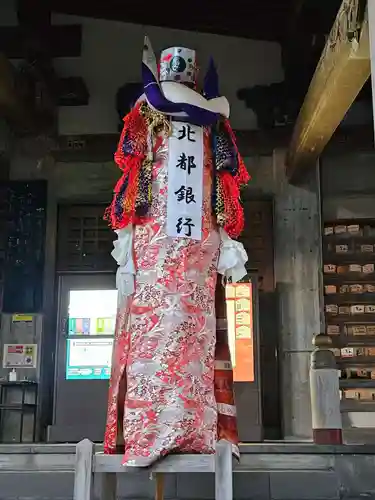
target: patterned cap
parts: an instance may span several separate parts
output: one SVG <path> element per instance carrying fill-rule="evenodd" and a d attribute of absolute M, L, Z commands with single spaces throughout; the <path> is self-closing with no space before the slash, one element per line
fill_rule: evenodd
<path fill-rule="evenodd" d="M 195 84 L 197 71 L 196 64 L 196 54 L 194 50 L 182 47 L 172 47 L 162 51 L 160 62 L 160 81 L 173 81 L 185 83 Z"/>

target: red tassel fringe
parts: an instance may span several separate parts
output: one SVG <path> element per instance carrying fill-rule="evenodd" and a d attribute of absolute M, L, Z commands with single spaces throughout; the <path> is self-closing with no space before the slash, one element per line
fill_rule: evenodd
<path fill-rule="evenodd" d="M 244 217 L 243 208 L 240 201 L 240 192 L 239 185 L 236 179 L 232 177 L 229 172 L 224 172 L 220 174 L 223 193 L 224 211 L 226 220 L 224 227 L 225 230 L 231 238 L 237 238 L 243 230 L 244 224 Z"/>
<path fill-rule="evenodd" d="M 128 156 L 122 164 L 123 174 L 117 183 L 114 189 L 114 196 L 111 205 L 106 209 L 104 218 L 110 222 L 111 228 L 115 230 L 125 228 L 129 223 L 133 223 L 135 208 L 135 202 L 138 190 L 138 180 L 139 172 L 141 168 L 143 160 L 140 157 Z M 117 198 L 123 185 L 126 180 L 128 185 L 123 196 L 123 211 L 121 219 L 119 221 L 116 211 Z"/>
<path fill-rule="evenodd" d="M 115 187 L 113 200 L 110 206 L 106 209 L 104 218 L 110 222 L 110 226 L 115 230 L 124 228 L 131 223 L 135 223 L 135 204 L 138 191 L 138 185 L 139 175 L 142 165 L 147 153 L 147 137 L 148 131 L 146 121 L 140 111 L 140 105 L 138 105 L 126 115 L 124 119 L 124 126 L 120 138 L 116 152 L 114 156 L 115 161 L 123 173 Z M 118 210 L 119 195 L 125 183 L 127 184 L 125 192 L 122 195 L 121 203 L 123 209 L 120 217 L 116 213 L 116 207 Z M 126 152 L 124 152 L 124 142 L 126 146 Z"/>
<path fill-rule="evenodd" d="M 116 164 L 123 170 L 126 165 L 127 159 L 129 155 L 139 156 L 143 158 L 147 155 L 147 138 L 148 130 L 146 121 L 140 111 L 140 104 L 139 104 L 124 117 L 124 124 L 117 150 L 114 156 Z M 129 151 L 125 154 L 123 150 L 123 146 L 125 141 L 130 145 L 132 151 Z"/>
<path fill-rule="evenodd" d="M 228 120 L 225 120 L 224 124 L 227 131 L 237 152 L 237 158 L 239 166 L 239 171 L 236 177 L 236 179 L 239 185 L 245 185 L 252 179 L 248 172 L 245 165 L 241 155 L 238 149 L 235 135 Z"/>
<path fill-rule="evenodd" d="M 238 150 L 235 135 L 228 120 L 224 120 L 225 127 L 229 135 L 236 150 L 239 168 L 238 173 L 234 178 L 227 171 L 220 175 L 223 191 L 224 203 L 226 218 L 224 228 L 231 238 L 238 238 L 242 231 L 244 226 L 244 214 L 240 199 L 240 187 L 247 184 L 251 179 L 243 160 Z"/>

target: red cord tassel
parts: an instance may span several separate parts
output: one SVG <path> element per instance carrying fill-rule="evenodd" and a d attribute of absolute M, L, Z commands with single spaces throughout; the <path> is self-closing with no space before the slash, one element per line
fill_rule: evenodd
<path fill-rule="evenodd" d="M 141 104 L 138 104 L 125 116 L 123 129 L 120 138 L 117 150 L 114 156 L 115 161 L 120 168 L 124 169 L 126 166 L 127 159 L 129 155 L 139 156 L 143 158 L 147 155 L 147 140 L 148 130 L 146 121 L 143 115 L 141 114 L 140 109 Z M 125 142 L 129 145 L 129 151 L 125 152 L 123 147 Z"/>
<path fill-rule="evenodd" d="M 239 185 L 244 185 L 248 183 L 251 179 L 251 177 L 248 172 L 245 165 L 242 157 L 238 149 L 235 135 L 228 120 L 225 120 L 224 123 L 226 129 L 230 137 L 235 148 L 237 154 L 237 158 L 239 166 L 239 171 L 236 177 L 236 179 Z"/>
<path fill-rule="evenodd" d="M 133 223 L 135 208 L 135 202 L 138 191 L 138 178 L 143 159 L 129 155 L 123 165 L 123 174 L 117 183 L 114 190 L 114 196 L 111 205 L 106 209 L 104 218 L 110 222 L 110 226 L 115 230 L 125 228 L 129 223 Z M 116 213 L 116 209 L 118 201 L 118 196 L 125 181 L 127 185 L 122 202 L 123 209 L 120 221 Z"/>
<path fill-rule="evenodd" d="M 244 217 L 243 208 L 240 201 L 240 193 L 239 186 L 235 178 L 228 172 L 223 172 L 220 176 L 220 181 L 222 186 L 223 198 L 226 219 L 224 227 L 225 230 L 231 238 L 237 238 L 243 230 L 244 224 Z"/>
<path fill-rule="evenodd" d="M 116 152 L 114 156 L 115 161 L 123 173 L 115 187 L 113 200 L 110 206 L 106 209 L 104 218 L 110 222 L 110 226 L 114 229 L 121 229 L 134 222 L 135 216 L 135 204 L 138 193 L 138 183 L 139 175 L 142 165 L 147 153 L 147 138 L 148 130 L 146 121 L 140 110 L 140 104 L 138 104 L 124 117 L 124 124 Z M 123 206 L 120 214 L 116 213 L 118 211 L 119 203 Z M 126 184 L 126 190 L 122 193 L 125 182 Z"/>

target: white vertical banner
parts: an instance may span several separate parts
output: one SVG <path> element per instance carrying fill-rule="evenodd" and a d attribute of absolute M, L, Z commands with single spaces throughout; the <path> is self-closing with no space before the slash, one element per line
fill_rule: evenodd
<path fill-rule="evenodd" d="M 368 0 L 367 4 L 368 6 L 368 20 L 369 28 L 370 46 L 371 68 L 372 94 L 373 112 L 374 130 L 375 128 L 375 0 Z"/>
<path fill-rule="evenodd" d="M 203 134 L 203 128 L 184 122 L 172 121 L 172 133 L 169 139 L 168 170 L 167 226 L 167 235 L 171 237 L 183 237 L 201 241 L 202 231 L 203 187 L 204 153 Z"/>

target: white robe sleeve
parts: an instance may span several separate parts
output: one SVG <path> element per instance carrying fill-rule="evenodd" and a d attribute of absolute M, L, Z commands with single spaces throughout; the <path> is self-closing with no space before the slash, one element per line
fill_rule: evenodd
<path fill-rule="evenodd" d="M 129 295 L 133 294 L 135 290 L 135 285 L 134 281 L 135 277 L 135 267 L 133 257 L 133 226 L 130 225 L 125 228 L 116 231 L 118 238 L 114 243 L 114 248 L 111 254 L 113 258 L 117 261 L 118 267 L 116 278 L 116 286 L 119 292 L 119 303 L 122 303 L 122 299 Z"/>
<path fill-rule="evenodd" d="M 248 256 L 242 243 L 231 239 L 224 229 L 220 228 L 219 231 L 221 240 L 220 253 L 218 265 L 218 272 L 224 276 L 222 277 L 230 278 L 233 283 L 237 282 L 244 277 L 247 273 L 245 265 L 248 260 Z"/>

